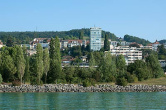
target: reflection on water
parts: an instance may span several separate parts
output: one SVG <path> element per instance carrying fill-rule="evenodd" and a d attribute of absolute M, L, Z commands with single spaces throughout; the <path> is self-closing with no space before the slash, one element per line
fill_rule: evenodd
<path fill-rule="evenodd" d="M 39 110 L 46 109 L 57 109 L 59 110 L 74 109 L 118 109 L 126 110 L 141 109 L 139 110 L 146 109 L 159 109 L 163 110 L 166 109 L 166 94 L 165 92 L 161 92 L 141 93 L 118 93 L 114 92 L 116 93 L 0 93 L 0 109 L 41 109 Z"/>

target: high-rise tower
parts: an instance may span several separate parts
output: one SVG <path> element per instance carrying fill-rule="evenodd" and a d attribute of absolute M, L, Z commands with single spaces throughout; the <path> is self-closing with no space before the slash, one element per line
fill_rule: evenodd
<path fill-rule="evenodd" d="M 101 28 L 93 27 L 94 28 L 90 28 L 90 50 L 95 51 L 99 51 L 101 48 L 101 36 L 102 32 Z"/>

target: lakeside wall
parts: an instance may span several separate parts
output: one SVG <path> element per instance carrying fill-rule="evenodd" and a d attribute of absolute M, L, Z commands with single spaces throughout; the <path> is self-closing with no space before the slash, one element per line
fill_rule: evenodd
<path fill-rule="evenodd" d="M 16 86 L 4 85 L 0 85 L 0 92 L 166 92 L 166 85 L 133 85 L 122 87 L 124 86 L 112 85 L 105 84 L 103 85 L 99 85 L 88 87 L 83 87 L 82 85 L 74 84 L 46 84 L 42 86 L 36 85 L 28 85 Z"/>

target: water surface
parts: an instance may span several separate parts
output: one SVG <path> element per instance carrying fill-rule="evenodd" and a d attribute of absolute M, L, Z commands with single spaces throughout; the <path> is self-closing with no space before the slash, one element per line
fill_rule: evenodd
<path fill-rule="evenodd" d="M 112 92 L 108 93 L 0 93 L 0 109 L 19 109 L 17 110 L 26 109 L 37 109 L 41 110 L 46 109 L 56 109 L 58 110 L 79 109 L 86 110 L 84 109 L 97 110 L 113 109 L 122 110 L 166 110 L 166 92 L 162 92 L 140 93 L 123 92 L 119 93 L 117 92 L 111 93 Z"/>

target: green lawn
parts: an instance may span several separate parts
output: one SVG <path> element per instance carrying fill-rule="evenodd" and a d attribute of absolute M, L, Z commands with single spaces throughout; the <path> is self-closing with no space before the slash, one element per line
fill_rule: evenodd
<path fill-rule="evenodd" d="M 166 85 L 166 76 L 164 77 L 158 78 L 150 79 L 142 81 L 140 81 L 133 83 L 128 83 L 128 85 Z M 95 84 L 106 84 L 115 85 L 115 83 L 111 82 L 110 83 L 102 82 L 98 82 Z"/>
<path fill-rule="evenodd" d="M 149 85 L 166 85 L 166 77 L 162 77 L 160 78 L 150 79 L 142 81 L 139 81 L 134 83 L 130 83 L 127 85 L 146 85 L 144 84 Z"/>

